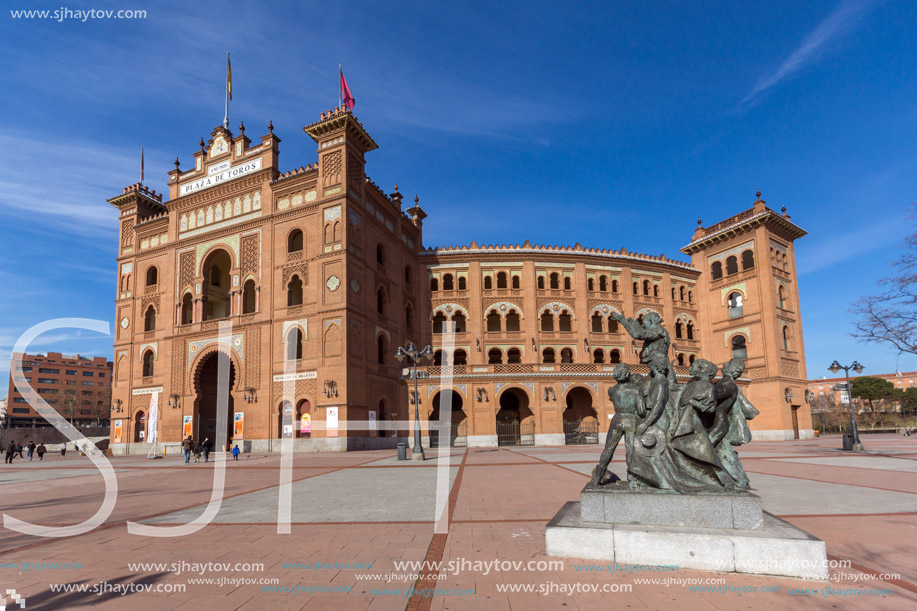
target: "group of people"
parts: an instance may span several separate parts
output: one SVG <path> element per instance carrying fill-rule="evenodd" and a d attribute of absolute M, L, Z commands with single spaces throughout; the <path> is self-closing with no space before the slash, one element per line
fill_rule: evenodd
<path fill-rule="evenodd" d="M 23 447 L 20 442 L 11 441 L 6 448 L 5 459 L 5 464 L 12 464 L 15 456 L 24 459 L 23 452 Z M 48 451 L 43 443 L 36 445 L 31 439 L 26 446 L 28 459 L 32 461 L 35 454 L 38 454 L 39 460 L 43 460 L 43 456 Z"/>
<path fill-rule="evenodd" d="M 197 443 L 190 434 L 183 440 L 181 445 L 185 460 L 185 464 L 189 464 L 193 453 L 195 463 L 199 462 L 202 455 L 205 463 L 209 461 L 209 455 L 213 448 L 213 444 L 209 438 L 205 438 L 203 442 Z M 238 460 L 241 451 L 236 443 L 233 447 L 231 452 L 234 460 Z"/>
<path fill-rule="evenodd" d="M 713 382 L 719 368 L 708 360 L 697 359 L 690 366 L 691 381 L 685 384 L 676 383 L 673 364 L 668 361 L 669 337 L 658 314 L 649 313 L 639 322 L 614 313 L 615 317 L 635 339 L 644 339 L 641 361 L 649 366 L 650 376 L 632 374 L 627 364 L 618 364 L 613 374 L 618 383 L 608 391 L 616 409 L 603 452 L 592 478 L 593 485 L 607 483 L 606 472 L 616 447 L 623 437 L 625 443 L 628 485 L 632 489 L 651 489 L 683 493 L 745 490 L 749 489 L 749 480 L 733 447 L 747 443 L 752 439 L 746 421 L 758 415 L 758 411 L 748 402 L 735 382 L 745 370 L 742 359 L 733 359 L 722 366 L 722 378 Z"/>

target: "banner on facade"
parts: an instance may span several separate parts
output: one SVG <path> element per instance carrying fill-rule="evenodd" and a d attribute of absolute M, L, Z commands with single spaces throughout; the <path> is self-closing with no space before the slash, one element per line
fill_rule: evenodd
<path fill-rule="evenodd" d="M 338 407 L 328 407 L 326 410 L 326 435 L 329 437 L 338 437 Z"/>
<path fill-rule="evenodd" d="M 368 419 L 369 425 L 370 437 L 375 437 L 378 435 L 377 430 L 377 414 L 375 410 L 368 410 Z"/>
<path fill-rule="evenodd" d="M 121 443 L 123 422 L 122 420 L 116 420 L 114 428 L 114 443 Z"/>
<path fill-rule="evenodd" d="M 308 413 L 302 413 L 300 420 L 300 434 L 311 434 L 311 415 Z"/>
<path fill-rule="evenodd" d="M 158 442 L 159 392 L 154 392 L 151 396 L 150 406 L 147 421 L 147 427 L 148 433 L 145 441 L 151 444 L 151 448 L 148 457 L 151 458 L 161 457 L 157 450 Z"/>
<path fill-rule="evenodd" d="M 244 412 L 237 412 L 234 414 L 233 429 L 233 440 L 239 440 L 243 439 L 244 429 Z"/>
<path fill-rule="evenodd" d="M 183 417 L 183 437 L 186 438 L 192 435 L 192 419 L 193 419 L 192 415 L 187 415 Z"/>

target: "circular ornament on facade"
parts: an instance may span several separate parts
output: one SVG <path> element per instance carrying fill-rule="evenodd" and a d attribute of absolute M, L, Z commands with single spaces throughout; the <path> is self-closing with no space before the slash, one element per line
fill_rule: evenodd
<path fill-rule="evenodd" d="M 331 292 L 336 291 L 340 285 L 340 281 L 338 277 L 333 275 L 327 279 L 326 285 Z"/>
<path fill-rule="evenodd" d="M 552 306 L 554 311 L 558 311 L 560 308 L 560 306 L 556 304 Z"/>
<path fill-rule="evenodd" d="M 451 313 L 453 309 L 452 306 L 446 306 L 445 309 L 446 313 Z"/>
<path fill-rule="evenodd" d="M 606 306 L 603 306 L 602 308 L 602 312 L 607 314 L 609 310 L 610 309 Z"/>
<path fill-rule="evenodd" d="M 242 338 L 240 336 L 238 337 L 234 337 L 232 340 L 232 344 L 237 348 L 241 347 L 242 342 Z"/>
<path fill-rule="evenodd" d="M 358 293 L 360 290 L 360 285 L 357 279 L 355 278 L 353 279 L 352 279 L 350 284 L 351 288 L 354 293 Z"/>
<path fill-rule="evenodd" d="M 505 304 L 501 304 L 500 306 L 500 310 L 502 311 L 506 311 L 507 307 Z"/>
<path fill-rule="evenodd" d="M 129 320 L 127 317 L 123 317 L 120 322 L 120 327 L 121 325 L 122 329 L 127 329 L 129 325 Z"/>
<path fill-rule="evenodd" d="M 305 201 L 310 202 L 316 200 L 317 196 L 316 191 L 312 190 L 314 191 L 310 191 L 305 194 Z"/>

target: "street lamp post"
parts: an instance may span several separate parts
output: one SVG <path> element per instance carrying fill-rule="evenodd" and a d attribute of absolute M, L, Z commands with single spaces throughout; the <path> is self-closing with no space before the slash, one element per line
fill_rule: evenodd
<path fill-rule="evenodd" d="M 396 351 L 395 357 L 402 363 L 408 357 L 412 368 L 412 374 L 414 382 L 414 402 L 415 412 L 414 435 L 414 446 L 412 452 L 412 460 L 421 461 L 425 460 L 421 439 L 421 430 L 419 418 L 419 398 L 417 378 L 417 368 L 418 360 L 423 359 L 430 359 L 433 355 L 433 351 L 430 345 L 426 346 L 423 350 L 418 350 L 412 341 L 406 349 L 401 347 Z"/>
<path fill-rule="evenodd" d="M 836 373 L 842 369 L 845 371 L 846 384 L 850 417 L 850 431 L 853 451 L 862 451 L 863 447 L 858 436 L 858 430 L 855 420 L 852 397 L 852 389 L 849 377 L 849 370 L 852 369 L 857 373 L 862 373 L 864 367 L 855 360 L 851 365 L 847 366 L 841 365 L 836 359 L 828 368 L 832 373 Z"/>

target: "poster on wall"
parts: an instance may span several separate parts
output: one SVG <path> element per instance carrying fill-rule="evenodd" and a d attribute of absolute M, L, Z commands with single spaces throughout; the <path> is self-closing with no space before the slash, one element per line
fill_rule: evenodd
<path fill-rule="evenodd" d="M 326 410 L 326 435 L 329 437 L 338 437 L 338 407 L 328 407 Z"/>
<path fill-rule="evenodd" d="M 233 440 L 239 440 L 243 439 L 244 427 L 244 412 L 237 412 L 234 414 L 233 431 Z"/>
<path fill-rule="evenodd" d="M 183 437 L 187 438 L 192 435 L 192 415 L 187 415 L 183 417 Z"/>
<path fill-rule="evenodd" d="M 300 433 L 303 435 L 311 433 L 311 415 L 308 413 L 302 413 L 300 421 Z"/>
<path fill-rule="evenodd" d="M 114 428 L 114 443 L 121 443 L 123 422 L 122 420 L 116 420 Z"/>
<path fill-rule="evenodd" d="M 378 436 L 377 428 L 377 424 L 376 417 L 377 419 L 377 414 L 375 410 L 368 410 L 368 419 L 369 425 L 370 437 L 374 437 Z"/>

